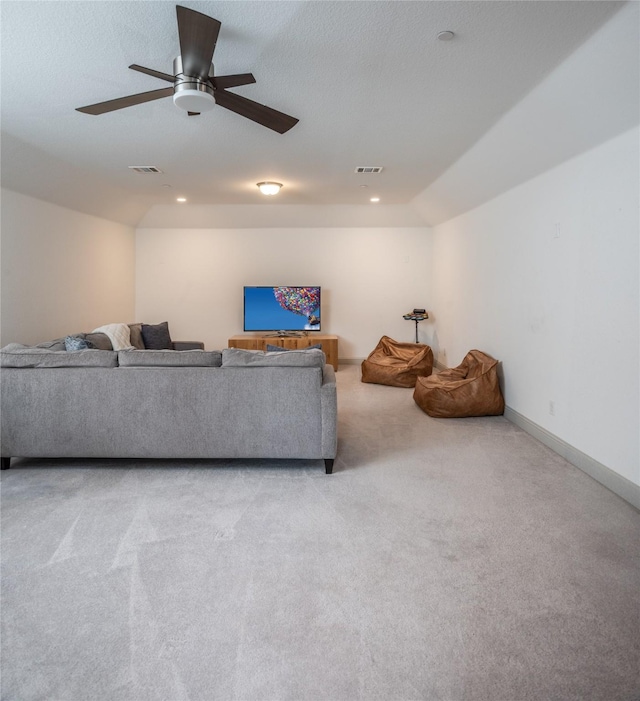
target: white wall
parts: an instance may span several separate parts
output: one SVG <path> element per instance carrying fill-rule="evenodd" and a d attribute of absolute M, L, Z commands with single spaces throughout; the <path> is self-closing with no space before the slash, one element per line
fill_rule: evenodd
<path fill-rule="evenodd" d="M 138 228 L 175 228 L 228 229 L 243 228 L 247 229 L 284 228 L 300 229 L 310 227 L 319 229 L 334 228 L 410 228 L 415 227 L 424 228 L 425 222 L 411 205 L 284 205 L 275 203 L 248 205 L 189 205 L 173 203 L 153 205 L 138 224 Z"/>
<path fill-rule="evenodd" d="M 87 331 L 105 323 L 134 321 L 134 276 L 135 230 L 131 227 L 77 212 L 8 190 L 2 189 L 1 240 L 1 346 L 13 342 L 31 344 L 76 332 Z"/>
<path fill-rule="evenodd" d="M 357 228 L 215 229 L 140 229 L 136 236 L 136 318 L 147 323 L 157 323 L 168 319 L 172 338 L 179 340 L 203 340 L 209 349 L 226 347 L 228 338 L 243 331 L 243 285 L 322 285 L 322 332 L 339 335 L 339 354 L 342 359 L 363 358 L 371 351 L 381 335 L 387 334 L 400 340 L 415 340 L 415 325 L 402 319 L 402 314 L 418 306 L 430 307 L 430 284 L 431 252 L 426 228 Z M 422 341 L 429 331 L 426 321 L 421 327 Z"/>
<path fill-rule="evenodd" d="M 437 331 L 432 342 L 441 363 L 456 366 L 470 348 L 480 348 L 502 361 L 506 402 L 510 407 L 580 451 L 640 485 L 639 440 L 639 298 L 639 170 L 640 136 L 637 128 L 571 160 L 469 212 L 434 228 L 432 308 Z"/>

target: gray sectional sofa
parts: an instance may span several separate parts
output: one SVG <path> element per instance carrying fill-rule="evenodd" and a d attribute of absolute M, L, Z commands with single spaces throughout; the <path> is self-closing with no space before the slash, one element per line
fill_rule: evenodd
<path fill-rule="evenodd" d="M 13 344 L 0 350 L 2 469 L 9 467 L 11 457 L 158 458 L 245 458 L 324 459 L 326 473 L 331 474 L 337 447 L 337 401 L 334 369 L 326 364 L 323 352 L 317 349 L 268 353 L 235 349 L 219 351 L 189 350 L 98 350 L 59 351 Z"/>

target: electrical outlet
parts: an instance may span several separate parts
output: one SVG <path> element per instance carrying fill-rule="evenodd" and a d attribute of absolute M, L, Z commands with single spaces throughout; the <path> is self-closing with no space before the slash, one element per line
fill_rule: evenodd
<path fill-rule="evenodd" d="M 555 416 L 555 402 L 553 401 L 549 401 L 549 413 L 551 416 Z"/>

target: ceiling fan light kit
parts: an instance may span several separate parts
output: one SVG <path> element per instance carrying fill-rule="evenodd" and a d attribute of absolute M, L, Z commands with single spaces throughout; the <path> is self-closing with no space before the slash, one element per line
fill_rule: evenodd
<path fill-rule="evenodd" d="M 212 59 L 221 25 L 218 20 L 180 5 L 176 6 L 180 53 L 173 63 L 174 76 L 133 63 L 129 68 L 172 84 L 173 86 L 77 108 L 82 113 L 98 115 L 166 97 L 172 96 L 174 104 L 192 116 L 212 109 L 216 104 L 277 132 L 283 134 L 297 124 L 298 119 L 232 92 L 226 89 L 255 83 L 255 77 L 250 73 L 215 77 Z"/>
<path fill-rule="evenodd" d="M 187 84 L 182 86 L 177 86 L 173 96 L 173 101 L 176 106 L 189 113 L 196 114 L 212 110 L 215 105 L 215 100 L 212 94 L 207 91 L 204 86 L 194 88 L 194 84 Z"/>
<path fill-rule="evenodd" d="M 283 185 L 280 183 L 269 181 L 257 183 L 258 188 L 259 188 L 261 193 L 268 196 L 272 196 L 278 194 Z"/>
<path fill-rule="evenodd" d="M 174 58 L 173 67 L 175 77 L 173 101 L 176 106 L 190 113 L 199 113 L 209 111 L 213 109 L 215 105 L 214 89 L 212 85 L 208 80 L 214 77 L 214 68 L 212 63 L 209 70 L 207 80 L 187 76 L 183 72 L 182 56 Z"/>

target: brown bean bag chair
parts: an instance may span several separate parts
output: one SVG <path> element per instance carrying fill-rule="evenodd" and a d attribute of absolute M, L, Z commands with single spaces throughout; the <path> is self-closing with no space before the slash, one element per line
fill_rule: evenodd
<path fill-rule="evenodd" d="M 433 354 L 431 348 L 424 344 L 398 342 L 387 336 L 383 336 L 368 357 L 362 362 L 362 382 L 373 383 L 409 388 L 415 386 L 417 377 L 430 375 L 433 367 Z"/>
<path fill-rule="evenodd" d="M 430 377 L 418 378 L 414 392 L 414 400 L 429 416 L 443 418 L 501 415 L 504 411 L 504 400 L 500 389 L 497 371 L 498 361 L 478 350 L 470 350 L 458 367 L 445 370 Z"/>

